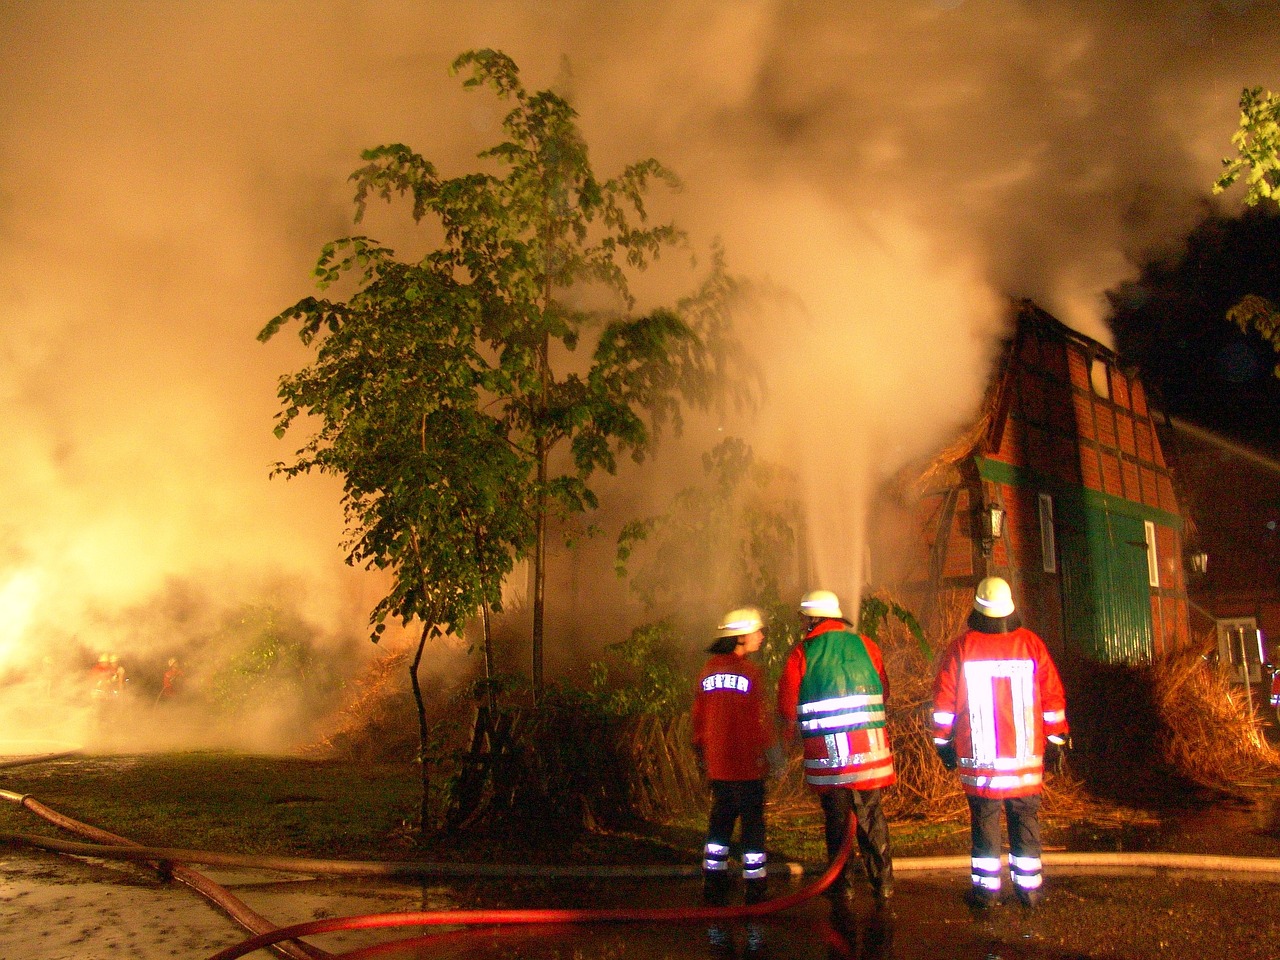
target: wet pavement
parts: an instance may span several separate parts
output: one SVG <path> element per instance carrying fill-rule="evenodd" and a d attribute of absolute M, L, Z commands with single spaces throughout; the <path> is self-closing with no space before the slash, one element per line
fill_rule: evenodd
<path fill-rule="evenodd" d="M 378 957 L 600 960 L 708 957 L 849 960 L 948 958 L 959 960 L 1058 960 L 1076 958 L 1230 957 L 1239 960 L 1280 959 L 1280 883 L 1224 878 L 1213 874 L 1095 875 L 1069 871 L 1048 874 L 1046 903 L 1032 912 L 1013 902 L 979 914 L 962 902 L 967 876 L 952 870 L 902 873 L 891 910 L 877 911 L 865 890 L 858 890 L 849 922 L 835 923 L 822 897 L 752 923 L 618 924 L 549 928 L 403 929 L 319 935 L 308 942 L 337 954 L 383 944 Z M 18 960 L 204 958 L 247 937 L 222 913 L 182 886 L 164 883 L 131 864 L 73 860 L 35 851 L 0 857 L 0 957 Z M 558 881 L 448 885 L 284 878 L 280 875 L 206 870 L 259 913 L 282 925 L 323 918 L 381 912 L 484 907 L 668 907 L 698 904 L 699 884 L 689 879 Z M 430 940 L 391 949 L 388 944 L 426 934 Z M 799 888 L 774 880 L 775 896 Z"/>

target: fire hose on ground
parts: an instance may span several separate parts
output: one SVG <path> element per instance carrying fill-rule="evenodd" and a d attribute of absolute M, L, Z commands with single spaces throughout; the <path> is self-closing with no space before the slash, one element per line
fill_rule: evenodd
<path fill-rule="evenodd" d="M 617 908 L 435 910 L 357 915 L 310 921 L 256 936 L 212 956 L 209 960 L 235 960 L 265 946 L 306 936 L 329 932 L 428 926 L 579 925 L 597 923 L 700 923 L 752 919 L 782 911 L 817 896 L 827 889 L 844 868 L 851 851 L 855 835 L 856 819 L 851 815 L 844 843 L 818 881 L 793 893 L 757 904 L 727 907 Z"/>
<path fill-rule="evenodd" d="M 443 872 L 452 866 L 454 876 L 617 876 L 670 875 L 670 868 L 526 867 L 487 865 L 409 865 L 390 863 L 348 863 L 300 858 L 262 857 L 145 846 L 58 813 L 31 796 L 0 789 L 0 798 L 14 803 L 66 830 L 98 842 L 77 843 L 23 834 L 0 835 L 1 841 L 76 855 L 146 862 L 162 873 L 189 885 L 227 913 L 255 936 L 217 954 L 212 960 L 230 960 L 269 946 L 295 960 L 323 960 L 335 956 L 298 939 L 304 936 L 330 932 L 414 926 L 448 926 L 575 925 L 593 923 L 683 923 L 720 922 L 759 917 L 785 910 L 821 894 L 844 868 L 854 843 L 856 818 L 851 814 L 844 844 L 817 882 L 793 893 L 758 904 L 740 906 L 631 909 L 518 909 L 425 911 L 373 914 L 326 919 L 278 928 L 219 885 L 181 863 L 371 876 L 386 876 Z"/>
<path fill-rule="evenodd" d="M 152 865 L 162 874 L 184 883 L 213 903 L 252 934 L 259 934 L 276 929 L 275 925 L 257 913 L 228 890 L 194 870 L 172 862 L 153 861 Z M 72 833 L 95 840 L 100 843 L 128 848 L 139 846 L 128 839 L 60 814 L 31 797 L 0 789 L 0 799 L 7 800 L 27 809 L 48 821 Z M 276 950 L 292 960 L 321 960 L 331 955 L 305 944 L 283 943 Z"/>

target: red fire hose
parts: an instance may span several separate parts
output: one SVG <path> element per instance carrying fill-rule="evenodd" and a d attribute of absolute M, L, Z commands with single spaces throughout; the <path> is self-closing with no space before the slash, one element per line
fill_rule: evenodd
<path fill-rule="evenodd" d="M 695 923 L 756 918 L 787 909 L 822 893 L 843 870 L 851 851 L 857 819 L 851 814 L 844 843 L 827 869 L 815 883 L 794 893 L 759 904 L 729 907 L 628 908 L 447 910 L 368 914 L 323 919 L 294 925 L 257 935 L 212 956 L 209 960 L 235 960 L 264 947 L 301 937 L 330 932 L 417 926 L 543 925 L 571 925 L 591 923 Z M 374 947 L 378 953 L 394 947 L 407 947 L 423 937 Z M 366 950 L 340 955 L 350 960 L 370 953 Z"/>
<path fill-rule="evenodd" d="M 166 861 L 152 864 L 161 872 L 184 883 L 215 904 L 246 929 L 255 933 L 274 929 L 274 924 L 254 911 L 232 893 L 202 874 L 188 867 Z M 137 846 L 133 841 L 66 816 L 46 806 L 31 796 L 0 789 L 0 799 L 7 800 L 27 809 L 57 826 L 100 843 L 127 846 Z M 322 960 L 331 954 L 305 944 L 283 943 L 273 949 L 292 960 Z"/>

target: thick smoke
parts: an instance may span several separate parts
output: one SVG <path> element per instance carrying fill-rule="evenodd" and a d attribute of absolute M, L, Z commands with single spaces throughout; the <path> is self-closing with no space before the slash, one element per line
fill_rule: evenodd
<path fill-rule="evenodd" d="M 461 50 L 491 45 L 515 57 L 530 88 L 554 85 L 573 97 L 600 173 L 655 155 L 681 174 L 686 189 L 654 206 L 686 226 L 697 251 L 722 237 L 733 270 L 789 289 L 800 306 L 755 319 L 743 332 L 766 368 L 770 398 L 757 420 L 737 425 L 766 454 L 799 469 L 806 487 L 813 569 L 824 585 L 855 595 L 864 581 L 866 505 L 884 475 L 937 447 L 974 413 L 1010 296 L 1029 296 L 1087 334 L 1108 341 L 1101 293 L 1132 274 L 1139 259 L 1174 247 L 1199 215 L 1236 121 L 1240 87 L 1276 84 L 1277 4 L 1268 2 L 985 2 L 902 0 L 841 5 L 773 2 L 541 2 L 53 3 L 0 3 L 0 77 L 7 103 L 0 117 L 0 412 L 6 449 L 0 467 L 0 671 L 23 677 L 51 658 L 66 672 L 87 668 L 108 638 L 121 657 L 151 664 L 175 655 L 207 658 L 215 627 L 248 605 L 285 611 L 308 644 L 356 663 L 370 650 L 357 642 L 378 585 L 341 565 L 338 487 L 332 480 L 268 481 L 269 468 L 301 442 L 272 438 L 275 379 L 307 358 L 284 338 L 262 347 L 253 337 L 268 318 L 312 290 L 308 273 L 321 244 L 352 230 L 348 177 L 363 147 L 401 140 L 456 174 L 496 138 L 501 109 L 488 94 L 465 92 L 446 67 Z M 176 582 L 198 613 L 154 631 L 136 625 L 170 598 Z M 678 289 L 676 264 L 665 264 L 640 291 L 656 299 Z M 386 211 L 359 229 L 396 242 L 404 211 Z M 666 475 L 660 464 L 642 475 L 654 487 Z"/>

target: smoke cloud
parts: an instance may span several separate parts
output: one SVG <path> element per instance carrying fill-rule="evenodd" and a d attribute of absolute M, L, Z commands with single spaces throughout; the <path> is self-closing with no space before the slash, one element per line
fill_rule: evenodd
<path fill-rule="evenodd" d="M 572 97 L 600 173 L 654 155 L 681 174 L 685 190 L 654 205 L 689 230 L 695 251 L 722 237 L 732 270 L 788 289 L 799 307 L 764 313 L 742 331 L 767 373 L 770 399 L 751 422 L 708 424 L 745 432 L 764 454 L 797 468 L 805 486 L 814 572 L 822 584 L 855 596 L 865 579 L 867 503 L 885 475 L 938 447 L 974 414 L 1011 296 L 1029 296 L 1088 335 L 1109 342 L 1102 297 L 1148 255 L 1173 250 L 1201 214 L 1237 118 L 1242 86 L 1276 86 L 1277 3 L 1170 0 L 1143 3 L 883 0 L 847 5 L 731 0 L 602 4 L 590 2 L 125 2 L 95 5 L 35 1 L 0 4 L 0 85 L 7 103 L 0 117 L 0 415 L 5 442 L 0 477 L 0 683 L 30 676 L 50 656 L 63 671 L 85 670 L 104 646 L 156 672 L 169 656 L 216 659 L 210 639 L 245 606 L 288 612 L 296 636 L 351 669 L 376 652 L 360 639 L 379 584 L 342 564 L 339 486 L 326 478 L 270 482 L 269 469 L 301 441 L 272 437 L 276 378 L 308 359 L 286 336 L 264 346 L 253 339 L 266 320 L 312 290 L 309 271 L 322 243 L 353 231 L 348 177 L 365 146 L 407 142 L 449 175 L 465 171 L 498 134 L 502 107 L 486 94 L 464 91 L 446 67 L 464 49 L 495 46 L 514 57 L 530 89 L 554 86 Z M 403 210 L 375 211 L 359 230 L 392 242 L 405 239 Z M 678 265 L 666 264 L 638 288 L 655 301 L 677 289 Z M 141 623 L 180 590 L 188 611 L 151 630 Z M 666 473 L 660 463 L 640 474 L 652 501 Z"/>

